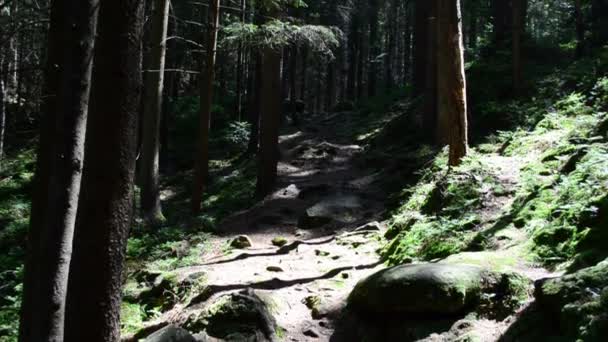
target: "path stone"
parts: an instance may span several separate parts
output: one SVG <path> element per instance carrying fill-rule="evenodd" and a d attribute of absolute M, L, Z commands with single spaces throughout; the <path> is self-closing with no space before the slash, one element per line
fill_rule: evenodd
<path fill-rule="evenodd" d="M 270 272 L 284 272 L 284 271 L 281 267 L 277 266 L 269 266 L 265 269 Z"/>
<path fill-rule="evenodd" d="M 304 215 L 299 218 L 298 223 L 299 228 L 310 229 L 318 228 L 333 222 L 344 223 L 351 223 L 356 221 L 361 216 L 362 206 L 359 197 L 352 195 L 342 195 L 338 194 L 330 197 L 319 202 L 307 209 Z"/>
<path fill-rule="evenodd" d="M 186 330 L 174 325 L 169 325 L 157 331 L 146 338 L 144 342 L 197 342 L 197 340 Z"/>
<path fill-rule="evenodd" d="M 381 231 L 382 229 L 382 227 L 380 223 L 376 221 L 375 221 L 368 223 L 355 229 L 356 232 L 373 231 Z"/>
<path fill-rule="evenodd" d="M 248 236 L 244 235 L 240 235 L 236 237 L 229 243 L 231 247 L 239 249 L 243 249 L 251 247 L 252 245 L 251 239 Z"/>

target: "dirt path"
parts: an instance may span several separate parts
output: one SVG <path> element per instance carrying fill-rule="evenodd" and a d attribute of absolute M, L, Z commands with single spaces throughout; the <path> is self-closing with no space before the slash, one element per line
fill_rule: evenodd
<path fill-rule="evenodd" d="M 282 158 L 278 168 L 278 190 L 253 207 L 233 215 L 220 224 L 220 232 L 209 240 L 210 247 L 199 265 L 179 269 L 174 272 L 182 279 L 201 274 L 205 277 L 206 291 L 198 296 L 187 306 L 179 304 L 152 324 L 181 323 L 192 312 L 199 310 L 220 295 L 251 288 L 270 305 L 273 314 L 282 330 L 281 339 L 287 341 L 328 341 L 334 331 L 333 322 L 345 304 L 347 296 L 358 281 L 383 267 L 377 254 L 385 228 L 380 221 L 383 217 L 385 195 L 374 186 L 375 175 L 357 165 L 355 157 L 363 151 L 362 147 L 340 139 L 333 129 L 348 117 L 348 113 L 311 117 L 302 130 L 294 130 L 279 137 Z M 516 271 L 534 279 L 550 275 L 547 271 L 528 262 L 525 257 L 526 233 L 513 227 L 505 227 L 493 237 L 493 247 L 481 252 L 466 252 L 453 255 L 440 262 L 476 264 L 499 271 Z M 521 166 L 526 162 L 519 158 L 488 154 L 483 162 L 496 176 L 504 190 L 504 196 L 494 196 L 492 189 L 487 189 L 481 216 L 485 226 L 490 226 L 513 203 L 519 182 Z M 233 249 L 228 247 L 231 240 L 245 234 L 252 245 L 245 249 Z M 504 331 L 508 325 L 503 322 L 487 322 L 479 325 L 483 331 L 491 324 L 493 332 Z M 272 240 L 279 237 L 287 244 L 282 247 L 273 246 Z M 496 339 L 487 335 L 487 341 Z M 369 230 L 360 229 L 367 225 Z"/>
<path fill-rule="evenodd" d="M 330 317 L 339 311 L 356 282 L 382 267 L 376 252 L 381 246 L 379 237 L 385 228 L 382 224 L 374 225 L 370 231 L 352 231 L 357 228 L 379 219 L 384 209 L 382 196 L 373 187 L 374 176 L 355 165 L 354 159 L 363 147 L 339 141 L 332 129 L 343 119 L 339 115 L 312 117 L 302 131 L 293 131 L 279 137 L 282 159 L 278 167 L 278 190 L 252 208 L 229 217 L 220 226 L 221 235 L 211 238 L 211 253 L 206 253 L 200 265 L 176 270 L 181 279 L 202 272 L 213 295 L 195 299 L 198 303 L 188 308 L 178 306 L 163 316 L 161 320 L 180 321 L 189 310 L 195 310 L 219 295 L 248 288 L 256 289 L 258 294 L 270 303 L 278 325 L 284 330 L 284 341 L 328 341 L 333 331 Z M 228 242 L 242 233 L 250 239 L 252 246 L 246 249 L 227 249 Z M 288 245 L 280 249 L 272 244 L 272 238 L 283 237 Z M 315 319 L 312 311 L 315 307 Z"/>

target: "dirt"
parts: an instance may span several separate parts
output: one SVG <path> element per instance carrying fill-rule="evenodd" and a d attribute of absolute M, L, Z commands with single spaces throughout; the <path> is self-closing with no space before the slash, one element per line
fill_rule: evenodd
<path fill-rule="evenodd" d="M 178 305 L 149 325 L 150 330 L 168 323 L 182 323 L 191 312 L 201 309 L 206 303 L 219 295 L 248 288 L 254 289 L 269 303 L 278 324 L 283 330 L 282 341 L 328 341 L 334 332 L 333 321 L 344 306 L 346 297 L 359 280 L 382 268 L 377 251 L 382 246 L 381 237 L 386 227 L 381 223 L 379 231 L 356 231 L 356 228 L 374 221 L 382 221 L 385 208 L 383 194 L 375 187 L 376 175 L 356 164 L 355 159 L 364 149 L 338 137 L 332 129 L 343 119 L 339 114 L 328 117 L 318 116 L 310 117 L 303 129 L 290 131 L 280 137 L 280 148 L 282 159 L 279 165 L 277 190 L 252 208 L 235 214 L 221 223 L 220 232 L 209 241 L 211 252 L 205 254 L 199 265 L 176 270 L 181 279 L 193 274 L 204 273 L 208 291 L 196 297 L 188 304 Z M 450 257 L 445 262 L 481 263 L 493 268 L 492 260 L 515 260 L 505 268 L 528 275 L 532 279 L 548 276 L 549 272 L 526 261 L 521 247 L 528 238 L 525 233 L 511 227 L 502 232 L 506 237 L 495 244 L 495 250 L 464 253 Z M 519 171 L 523 161 L 512 157 L 489 155 L 485 161 L 496 174 L 505 192 L 503 196 L 492 196 L 490 189 L 486 189 L 485 206 L 481 215 L 484 222 L 489 223 L 512 204 L 519 179 Z M 483 320 L 467 325 L 467 333 L 488 341 L 495 340 L 509 325 L 505 323 Z M 242 250 L 226 248 L 230 241 L 239 234 L 247 234 L 253 246 Z M 319 227 L 301 229 L 301 223 L 304 216 L 323 219 Z M 274 246 L 271 241 L 279 236 L 288 240 L 284 247 Z M 429 336 L 429 341 L 450 339 L 445 334 Z"/>

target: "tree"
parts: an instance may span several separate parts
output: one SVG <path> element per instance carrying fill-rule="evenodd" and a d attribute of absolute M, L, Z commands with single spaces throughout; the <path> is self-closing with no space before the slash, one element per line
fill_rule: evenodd
<path fill-rule="evenodd" d="M 140 171 L 140 185 L 141 189 L 140 198 L 142 213 L 147 223 L 154 225 L 162 223 L 165 219 L 162 213 L 160 198 L 159 181 L 159 140 L 162 106 L 167 33 L 169 12 L 169 0 L 155 0 L 151 21 L 150 44 L 151 50 L 147 60 L 148 64 L 146 68 L 148 73 L 145 79 L 144 93 L 142 143 L 142 147 Z"/>
<path fill-rule="evenodd" d="M 582 10 L 582 3 L 581 5 L 582 0 L 575 0 L 575 25 L 577 42 L 576 49 L 576 58 L 581 58 L 584 52 L 585 36 L 585 31 L 584 20 Z"/>
<path fill-rule="evenodd" d="M 194 184 L 191 203 L 193 213 L 198 213 L 201 209 L 201 205 L 202 195 L 205 190 L 209 175 L 209 138 L 211 114 L 211 110 L 213 98 L 213 85 L 215 73 L 215 66 L 217 50 L 217 38 L 219 26 L 220 8 L 220 0 L 212 0 L 210 8 L 206 61 L 205 68 L 202 74 L 204 77 L 200 79 L 200 115 L 199 138 L 199 145 L 194 174 Z"/>
<path fill-rule="evenodd" d="M 94 44 L 96 29 L 98 0 L 73 0 L 69 1 L 53 1 L 51 12 L 51 26 L 48 39 L 49 49 L 48 67 L 46 79 L 47 91 L 56 91 L 46 103 L 45 124 L 42 129 L 35 183 L 37 187 L 33 200 L 29 235 L 28 258 L 26 263 L 24 293 L 20 331 L 20 341 L 62 341 L 64 337 L 64 324 L 66 296 L 74 230 L 78 205 L 84 155 L 84 149 Z"/>
<path fill-rule="evenodd" d="M 527 0 L 511 0 L 512 12 L 512 72 L 514 93 L 517 94 L 521 91 L 522 84 L 523 73 L 522 68 L 522 38 L 525 28 L 525 18 L 527 10 Z"/>
<path fill-rule="evenodd" d="M 86 157 L 84 167 L 68 289 L 65 342 L 111 342 L 120 340 L 120 327 L 119 320 L 122 297 L 123 266 L 129 229 L 132 223 L 133 193 L 133 182 L 135 170 L 137 119 L 140 102 L 141 74 L 141 44 L 143 21 L 143 0 L 100 1 L 98 34 L 96 45 L 90 108 L 85 149 Z"/>
<path fill-rule="evenodd" d="M 368 96 L 375 96 L 376 92 L 376 88 L 377 64 L 377 59 L 380 54 L 379 51 L 378 26 L 379 8 L 379 0 L 369 0 L 369 4 L 370 16 L 369 25 L 370 29 L 369 34 L 369 44 L 370 50 L 369 54 L 368 85 Z"/>
<path fill-rule="evenodd" d="M 258 161 L 258 174 L 256 188 L 256 195 L 261 198 L 271 192 L 275 184 L 277 175 L 277 167 L 279 156 L 278 140 L 280 120 L 282 107 L 280 97 L 277 95 L 281 93 L 281 53 L 280 48 L 270 45 L 266 45 L 263 50 L 261 90 L 260 143 Z M 270 18 L 275 17 L 271 13 Z"/>
<path fill-rule="evenodd" d="M 591 0 L 591 11 L 592 33 L 592 41 L 593 45 L 597 47 L 602 45 L 608 43 L 608 15 L 605 13 L 608 13 L 608 0 Z"/>
<path fill-rule="evenodd" d="M 438 1 L 438 44 L 439 48 L 438 59 L 438 105 L 439 115 L 447 118 L 449 134 L 449 166 L 458 166 L 462 159 L 467 153 L 468 146 L 467 137 L 467 116 L 466 85 L 464 69 L 463 39 L 462 34 L 461 9 L 459 0 L 451 0 L 449 1 Z"/>

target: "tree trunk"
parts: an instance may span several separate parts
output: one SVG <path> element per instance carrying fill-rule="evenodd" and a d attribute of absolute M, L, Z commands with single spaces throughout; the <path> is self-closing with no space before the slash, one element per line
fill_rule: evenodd
<path fill-rule="evenodd" d="M 133 193 L 133 183 L 135 168 L 137 122 L 141 83 L 141 42 L 143 23 L 143 0 L 123 0 L 101 2 L 99 17 L 99 32 L 96 44 L 93 83 L 89 120 L 87 126 L 86 156 L 74 243 L 74 249 L 69 280 L 66 321 L 66 342 L 113 342 L 120 340 L 120 312 L 122 297 L 123 266 L 129 229 L 132 223 Z"/>
<path fill-rule="evenodd" d="M 251 66 L 253 70 L 250 73 L 250 78 L 248 86 L 249 90 L 248 91 L 248 115 L 250 126 L 250 132 L 247 153 L 248 155 L 257 153 L 259 144 L 259 133 L 260 111 L 260 95 L 262 72 L 262 64 L 261 53 L 254 51 L 252 58 Z"/>
<path fill-rule="evenodd" d="M 202 195 L 206 189 L 209 175 L 209 135 L 210 129 L 211 109 L 213 98 L 213 87 L 215 72 L 214 74 L 217 50 L 217 40 L 219 25 L 219 16 L 220 0 L 212 0 L 210 10 L 208 39 L 207 46 L 207 59 L 205 69 L 202 74 L 206 76 L 200 79 L 201 88 L 200 99 L 200 108 L 199 147 L 195 166 L 193 190 L 191 202 L 192 212 L 196 214 L 201 211 L 201 205 Z"/>
<path fill-rule="evenodd" d="M 470 0 L 470 6 L 471 10 L 469 16 L 469 22 L 468 41 L 468 45 L 472 52 L 477 48 L 478 32 L 477 34 L 478 22 L 478 11 L 477 7 L 478 5 L 477 0 Z"/>
<path fill-rule="evenodd" d="M 369 0 L 370 17 L 369 28 L 370 26 L 369 41 L 369 51 L 368 82 L 368 96 L 372 97 L 376 95 L 377 77 L 378 70 L 377 69 L 377 59 L 380 54 L 380 44 L 378 35 L 379 5 L 378 0 Z"/>
<path fill-rule="evenodd" d="M 419 96 L 424 94 L 426 87 L 426 75 L 428 59 L 427 59 L 429 48 L 429 18 L 431 15 L 431 3 L 435 0 L 416 0 L 414 18 L 414 61 L 413 80 L 414 96 Z"/>
<path fill-rule="evenodd" d="M 41 147 L 35 184 L 47 189 L 37 189 L 33 199 L 29 251 L 30 255 L 26 269 L 25 283 L 24 302 L 20 341 L 63 341 L 66 304 L 66 296 L 74 230 L 82 172 L 86 126 L 97 17 L 98 0 L 79 1 L 55 1 L 52 7 L 52 21 L 49 37 L 49 65 L 53 70 L 49 70 L 47 76 L 47 86 L 54 86 L 57 92 L 56 97 L 48 102 L 45 132 L 41 137 L 41 143 L 50 145 Z M 43 162 L 49 164 L 40 167 Z"/>
<path fill-rule="evenodd" d="M 495 47 L 501 48 L 505 47 L 505 43 L 507 42 L 507 38 L 511 29 L 512 21 L 511 0 L 492 0 L 493 32 L 493 43 Z"/>
<path fill-rule="evenodd" d="M 144 105 L 142 139 L 142 147 L 140 171 L 140 179 L 141 192 L 140 197 L 142 214 L 146 222 L 154 227 L 165 221 L 161 208 L 159 182 L 159 140 L 163 93 L 167 33 L 169 10 L 169 0 L 155 0 L 153 12 L 151 20 L 150 45 L 151 50 L 148 60 L 146 81 L 144 89 Z"/>
<path fill-rule="evenodd" d="M 593 46 L 599 47 L 608 42 L 608 15 L 605 13 L 608 13 L 608 0 L 592 0 L 591 3 L 592 40 Z"/>
<path fill-rule="evenodd" d="M 239 43 L 237 54 L 236 79 L 236 97 L 235 101 L 236 103 L 235 112 L 237 120 L 241 121 L 242 106 L 243 78 L 243 74 L 244 56 L 242 43 Z M 246 0 L 240 0 L 240 11 L 241 9 L 240 18 L 240 22 L 245 23 L 246 4 Z"/>
<path fill-rule="evenodd" d="M 522 85 L 523 74 L 522 65 L 522 37 L 525 27 L 525 19 L 527 8 L 527 0 L 511 0 L 512 6 L 512 17 L 513 21 L 512 26 L 512 73 L 514 94 L 516 95 L 520 93 Z"/>
<path fill-rule="evenodd" d="M 405 85 L 412 82 L 410 78 L 411 69 L 412 63 L 412 50 L 411 46 L 412 36 L 412 21 L 411 6 L 408 2 L 405 6 L 405 13 L 406 19 L 404 31 L 403 48 L 403 78 L 402 83 Z"/>
<path fill-rule="evenodd" d="M 357 82 L 356 78 L 358 73 L 357 69 L 358 67 L 358 59 L 359 47 L 358 43 L 359 39 L 359 21 L 357 15 L 357 13 L 353 14 L 354 18 L 352 18 L 349 29 L 348 44 L 348 56 L 349 58 L 348 65 L 347 88 L 346 93 L 349 99 L 350 100 L 354 100 L 356 93 L 356 86 Z"/>
<path fill-rule="evenodd" d="M 424 91 L 424 96 L 423 105 L 421 113 L 422 117 L 421 119 L 423 131 L 428 132 L 428 136 L 431 141 L 435 139 L 434 143 L 445 144 L 447 135 L 443 134 L 446 129 L 447 121 L 445 117 L 439 114 L 437 107 L 437 101 L 438 87 L 437 83 L 438 67 L 438 24 L 437 17 L 438 3 L 446 0 L 431 0 L 428 5 L 427 27 L 426 31 L 427 35 L 426 51 Z"/>
<path fill-rule="evenodd" d="M 584 53 L 585 35 L 584 19 L 583 17 L 581 4 L 581 0 L 575 0 L 575 15 L 576 35 L 577 39 L 576 54 L 576 58 L 578 59 L 582 57 Z"/>
<path fill-rule="evenodd" d="M 5 101 L 5 93 L 4 80 L 0 78 L 0 172 L 2 168 L 4 153 L 4 146 L 5 128 L 6 124 Z M 0 60 L 0 66 L 3 64 Z"/>
<path fill-rule="evenodd" d="M 309 48 L 305 45 L 303 48 L 301 65 L 300 84 L 301 89 L 300 92 L 300 99 L 305 102 L 308 108 L 311 104 L 307 101 L 308 99 L 306 95 L 307 93 L 307 76 Z"/>
<path fill-rule="evenodd" d="M 392 0 L 390 4 L 389 10 L 387 30 L 387 49 L 385 57 L 385 90 L 389 90 L 394 87 L 394 72 L 393 68 L 396 49 L 397 44 L 396 39 L 396 33 L 398 6 L 398 0 Z"/>
<path fill-rule="evenodd" d="M 448 1 L 438 0 L 438 37 L 440 53 L 438 55 L 438 108 L 441 116 L 448 118 L 449 128 L 449 166 L 456 166 L 460 164 L 462 159 L 467 153 L 468 146 L 467 137 L 467 118 L 466 83 L 465 79 L 462 29 L 460 4 L 460 0 L 452 0 Z"/>
<path fill-rule="evenodd" d="M 281 103 L 279 95 L 281 91 L 281 79 L 280 74 L 281 52 L 271 47 L 265 47 L 263 55 L 261 99 L 260 138 L 260 143 L 258 173 L 256 189 L 256 196 L 262 197 L 268 194 L 272 191 L 276 181 L 277 173 L 277 167 L 279 156 L 278 143 L 279 125 L 281 114 Z"/>

